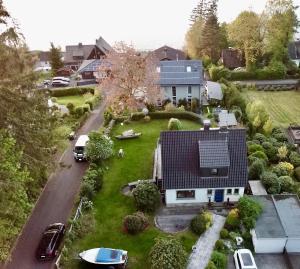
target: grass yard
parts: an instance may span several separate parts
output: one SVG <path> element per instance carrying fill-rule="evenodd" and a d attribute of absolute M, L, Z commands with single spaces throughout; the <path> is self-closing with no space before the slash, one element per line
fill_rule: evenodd
<path fill-rule="evenodd" d="M 90 97 L 92 96 L 90 95 L 88 95 L 88 97 L 84 95 L 73 95 L 75 96 L 70 96 L 56 97 L 57 101 L 58 104 L 63 105 L 67 105 L 69 103 L 73 103 L 75 107 L 84 105 L 86 100 Z"/>
<path fill-rule="evenodd" d="M 73 245 L 73 255 L 87 249 L 101 247 L 119 248 L 127 250 L 130 256 L 128 269 L 145 269 L 150 268 L 148 261 L 148 254 L 154 243 L 154 239 L 158 236 L 166 235 L 154 227 L 153 223 L 143 232 L 137 235 L 129 235 L 123 232 L 122 227 L 123 217 L 136 211 L 132 198 L 124 196 L 121 192 L 121 187 L 130 182 L 140 179 L 149 179 L 152 175 L 153 154 L 160 132 L 167 129 L 168 120 L 153 120 L 148 123 L 140 122 L 134 122 L 124 126 L 118 125 L 114 128 L 114 135 L 119 134 L 123 131 L 129 129 L 133 129 L 138 132 L 142 132 L 142 136 L 137 139 L 129 140 L 115 141 L 115 152 L 120 148 L 124 148 L 125 156 L 121 159 L 115 157 L 107 163 L 108 169 L 104 177 L 103 187 L 97 196 L 94 202 L 94 211 L 96 222 L 95 229 Z M 198 238 L 190 232 L 186 231 L 176 235 L 181 241 L 189 253 L 192 246 Z M 200 125 L 190 121 L 182 120 L 184 129 L 193 130 L 199 129 Z M 78 262 L 73 260 L 66 268 L 83 268 Z"/>
<path fill-rule="evenodd" d="M 273 121 L 275 126 L 284 127 L 284 128 L 288 127 L 290 123 L 295 123 L 300 124 L 300 91 L 280 91 L 276 92 L 254 91 L 246 91 L 242 94 L 250 101 L 255 100 L 260 100 L 264 105 L 270 115 L 270 116 Z"/>

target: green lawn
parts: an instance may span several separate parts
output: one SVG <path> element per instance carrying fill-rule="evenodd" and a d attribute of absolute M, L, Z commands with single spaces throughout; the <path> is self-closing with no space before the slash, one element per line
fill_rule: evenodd
<path fill-rule="evenodd" d="M 265 106 L 271 118 L 276 126 L 287 128 L 290 123 L 296 123 L 300 124 L 300 91 L 280 91 L 276 92 L 254 91 L 246 91 L 242 94 L 249 100 L 260 100 Z"/>
<path fill-rule="evenodd" d="M 121 195 L 121 187 L 130 182 L 140 179 L 151 179 L 153 158 L 154 151 L 160 131 L 167 129 L 168 120 L 152 120 L 150 123 L 138 122 L 131 123 L 123 126 L 119 125 L 114 128 L 114 135 L 128 129 L 133 129 L 138 132 L 142 132 L 142 136 L 137 139 L 119 141 L 115 141 L 115 151 L 122 147 L 125 153 L 125 157 L 121 159 L 115 157 L 107 163 L 109 168 L 105 175 L 104 180 L 103 188 L 97 196 L 94 202 L 94 209 L 96 224 L 94 231 L 75 243 L 73 247 L 75 251 L 73 254 L 82 250 L 104 246 L 104 247 L 119 248 L 128 250 L 130 259 L 130 269 L 145 269 L 150 268 L 147 260 L 150 249 L 154 243 L 154 237 L 165 235 L 157 229 L 152 224 L 142 233 L 134 236 L 124 233 L 122 229 L 122 219 L 128 214 L 135 212 L 135 207 L 132 198 Z M 198 238 L 189 231 L 177 234 L 187 251 L 190 252 L 192 246 Z M 199 129 L 200 125 L 190 121 L 182 120 L 184 129 L 192 130 Z M 75 265 L 73 261 L 67 268 L 81 268 L 79 264 Z"/>
<path fill-rule="evenodd" d="M 63 105 L 67 105 L 69 103 L 73 103 L 75 107 L 84 105 L 85 101 L 89 98 L 87 98 L 83 95 L 76 95 L 74 96 L 70 96 L 56 97 L 57 101 L 57 103 Z"/>

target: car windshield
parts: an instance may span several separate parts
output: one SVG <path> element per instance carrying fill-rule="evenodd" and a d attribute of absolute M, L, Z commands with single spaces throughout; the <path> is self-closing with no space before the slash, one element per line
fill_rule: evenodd
<path fill-rule="evenodd" d="M 81 154 L 84 152 L 84 147 L 77 146 L 76 148 L 75 146 L 75 152 Z"/>
<path fill-rule="evenodd" d="M 41 239 L 40 245 L 40 249 L 46 250 L 49 246 L 51 242 L 55 235 L 55 233 L 51 232 L 53 233 L 47 233 L 43 234 L 42 241 Z"/>
<path fill-rule="evenodd" d="M 253 266 L 253 264 L 251 256 L 249 253 L 242 253 L 241 255 L 243 262 L 244 266 Z"/>

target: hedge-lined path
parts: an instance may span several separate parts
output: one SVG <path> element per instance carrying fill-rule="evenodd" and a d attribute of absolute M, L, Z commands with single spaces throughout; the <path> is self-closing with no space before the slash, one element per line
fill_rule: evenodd
<path fill-rule="evenodd" d="M 210 259 L 215 243 L 219 238 L 219 234 L 225 223 L 225 217 L 218 215 L 214 214 L 213 217 L 213 225 L 203 234 L 200 237 L 195 245 L 195 248 L 189 258 L 187 269 L 205 269 Z"/>
<path fill-rule="evenodd" d="M 73 147 L 75 142 L 73 141 L 62 156 L 60 161 L 64 163 L 64 167 L 58 167 L 53 175 L 49 179 L 34 208 L 30 217 L 25 225 L 12 253 L 12 260 L 3 267 L 7 269 L 49 269 L 54 267 L 54 261 L 46 262 L 38 262 L 35 258 L 35 251 L 38 245 L 42 233 L 46 226 L 55 222 L 61 222 L 66 223 L 73 208 L 75 198 L 79 190 L 81 179 L 89 165 L 86 163 L 76 163 L 73 158 Z M 78 135 L 82 134 L 86 134 L 91 131 L 99 129 L 103 122 L 103 114 L 105 107 L 105 101 L 100 106 L 93 111 L 85 123 L 78 132 Z"/>

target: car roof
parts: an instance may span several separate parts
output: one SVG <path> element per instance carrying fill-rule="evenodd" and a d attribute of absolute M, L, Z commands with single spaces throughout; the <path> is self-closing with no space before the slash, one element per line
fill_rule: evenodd
<path fill-rule="evenodd" d="M 251 268 L 256 267 L 255 261 L 254 259 L 251 251 L 247 249 L 240 249 L 236 251 L 241 259 L 241 262 L 244 268 Z"/>

